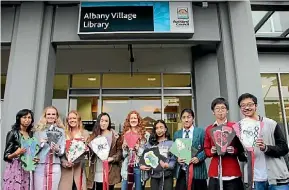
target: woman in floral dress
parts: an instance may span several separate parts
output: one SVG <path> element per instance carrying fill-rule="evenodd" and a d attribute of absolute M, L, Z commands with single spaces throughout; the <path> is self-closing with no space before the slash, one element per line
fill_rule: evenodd
<path fill-rule="evenodd" d="M 30 172 L 26 171 L 21 167 L 20 156 L 24 154 L 27 151 L 23 148 L 21 148 L 21 138 L 28 139 L 32 137 L 31 128 L 32 130 L 34 120 L 32 111 L 28 109 L 23 109 L 18 112 L 16 116 L 16 123 L 12 126 L 12 130 L 7 133 L 6 140 L 6 144 L 4 152 L 4 160 L 7 164 L 6 163 L 6 168 L 4 172 L 2 190 L 29 190 L 30 184 Z"/>

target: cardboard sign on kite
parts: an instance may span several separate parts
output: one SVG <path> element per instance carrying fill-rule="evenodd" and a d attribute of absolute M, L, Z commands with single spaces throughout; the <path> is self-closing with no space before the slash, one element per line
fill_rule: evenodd
<path fill-rule="evenodd" d="M 26 139 L 23 136 L 21 139 L 21 148 L 25 148 L 26 150 L 26 152 L 20 156 L 21 163 L 22 167 L 25 171 L 34 171 L 36 167 L 36 163 L 33 161 L 36 156 L 40 150 L 40 147 L 38 143 L 38 140 L 34 137 Z"/>
<path fill-rule="evenodd" d="M 89 143 L 89 147 L 91 147 L 91 148 L 96 155 L 103 161 L 103 160 L 107 160 L 109 155 L 110 147 L 106 137 L 100 136 L 99 136 L 95 138 Z"/>
<path fill-rule="evenodd" d="M 192 157 L 192 149 L 195 152 L 197 152 L 195 148 L 192 148 L 192 139 L 188 138 L 180 138 L 176 139 L 169 151 L 173 154 L 179 158 L 184 159 L 185 159 L 185 163 L 189 165 L 189 163 Z"/>
<path fill-rule="evenodd" d="M 51 125 L 47 131 L 46 133 L 47 137 L 48 144 L 51 145 L 52 142 L 56 144 L 57 144 L 60 138 L 61 138 L 63 134 L 60 130 L 56 129 L 59 128 L 53 125 Z"/>
<path fill-rule="evenodd" d="M 126 133 L 125 132 L 124 138 L 127 144 L 130 149 L 133 149 L 137 143 L 139 139 L 139 135 L 138 134 L 131 131 Z"/>
<path fill-rule="evenodd" d="M 89 146 L 102 162 L 103 164 L 103 190 L 108 190 L 109 188 L 109 178 L 108 180 L 109 174 L 109 170 L 108 159 L 110 148 L 107 138 L 102 136 L 99 136 L 95 138 L 89 143 Z"/>
<path fill-rule="evenodd" d="M 217 150 L 217 154 L 220 156 L 224 156 L 227 151 L 227 147 L 230 146 L 230 145 L 232 141 L 236 135 L 236 133 L 233 128 L 225 125 L 218 125 L 220 126 L 213 127 L 210 132 L 211 137 L 213 140 L 215 144 Z"/>
<path fill-rule="evenodd" d="M 256 142 L 258 138 L 261 138 L 262 126 L 263 128 L 264 123 L 259 121 L 248 118 L 244 118 L 236 124 L 233 127 L 236 132 L 236 134 L 239 138 L 244 147 L 248 150 L 248 164 L 247 162 L 248 179 L 249 189 L 252 189 L 254 182 L 254 168 L 255 158 L 254 147 L 256 147 Z"/>
<path fill-rule="evenodd" d="M 249 150 L 253 150 L 253 149 L 256 145 L 256 143 L 257 139 L 261 137 L 262 122 L 248 118 L 244 118 L 236 124 L 233 127 L 236 132 L 236 134 L 245 147 Z"/>
<path fill-rule="evenodd" d="M 83 139 L 74 139 L 72 140 L 66 140 L 66 157 L 68 161 L 69 162 L 73 163 L 74 162 L 79 158 L 85 153 L 86 147 L 85 142 L 84 144 Z"/>
<path fill-rule="evenodd" d="M 157 147 L 154 147 L 144 150 L 142 157 L 140 159 L 140 164 L 149 167 L 153 168 L 154 171 L 162 171 L 163 169 L 160 164 L 160 161 L 166 162 L 166 158 L 160 154 L 159 148 Z"/>

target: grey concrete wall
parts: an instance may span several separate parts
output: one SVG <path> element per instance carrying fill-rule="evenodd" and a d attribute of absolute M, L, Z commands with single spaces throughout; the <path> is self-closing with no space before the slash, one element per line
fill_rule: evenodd
<path fill-rule="evenodd" d="M 205 41 L 207 42 L 212 41 L 219 41 L 220 39 L 218 22 L 217 13 L 217 8 L 215 4 L 210 4 L 209 8 L 203 8 L 194 6 L 193 8 L 195 33 L 191 41 Z M 56 9 L 55 20 L 53 35 L 53 42 L 76 42 L 81 40 L 77 34 L 78 18 L 78 14 L 79 10 L 78 5 L 74 7 L 59 7 Z"/>
<path fill-rule="evenodd" d="M 250 3 L 246 1 L 234 2 L 219 3 L 219 12 L 220 28 L 222 41 L 219 45 L 217 51 L 220 79 L 221 95 L 226 97 L 229 101 L 230 107 L 230 120 L 239 120 L 241 116 L 238 108 L 237 101 L 238 96 L 246 92 L 254 94 L 259 100 L 258 110 L 261 115 L 265 115 L 264 104 L 262 100 L 262 90 L 260 72 L 260 67 L 257 50 L 251 11 Z"/>
<path fill-rule="evenodd" d="M 229 110 L 228 119 L 234 121 L 238 121 L 240 117 L 239 110 L 237 103 L 238 94 L 237 93 L 237 89 L 236 72 L 234 62 L 234 52 L 233 52 L 231 36 L 229 16 L 227 5 L 226 2 L 218 5 L 219 10 L 220 30 L 222 40 L 218 46 L 217 49 L 218 68 L 219 74 L 220 96 L 226 98 L 229 104 Z"/>
<path fill-rule="evenodd" d="M 53 89 L 53 82 L 55 73 L 56 57 L 56 49 L 52 46 L 51 39 L 53 20 L 53 15 L 54 11 L 52 6 L 46 6 L 45 9 L 43 26 L 42 35 L 39 54 L 38 71 L 36 86 L 35 91 L 35 101 L 34 110 L 36 119 L 40 118 L 44 107 L 52 105 Z"/>
<path fill-rule="evenodd" d="M 264 115 L 265 113 L 264 104 L 262 100 L 262 90 L 260 72 L 260 66 L 258 58 L 256 42 L 253 23 L 252 18 L 251 6 L 249 1 L 243 1 L 241 2 L 228 2 L 229 17 L 230 23 L 230 28 L 231 32 L 233 53 L 234 57 L 234 61 L 238 95 L 248 92 L 253 94 L 257 97 L 259 101 L 258 110 L 259 114 Z"/>
<path fill-rule="evenodd" d="M 259 59 L 261 70 L 261 72 L 289 72 L 289 53 L 259 53 Z"/>
<path fill-rule="evenodd" d="M 45 7 L 43 2 L 22 2 L 21 6 L 17 8 L 15 23 L 13 30 L 13 35 L 11 45 L 8 68 L 5 93 L 4 98 L 5 99 L 2 114 L 3 120 L 1 124 L 1 139 L 5 139 L 7 132 L 11 130 L 11 126 L 15 121 L 15 116 L 18 111 L 25 108 L 31 109 L 36 112 L 35 122 L 39 121 L 39 116 L 48 99 L 50 99 L 51 104 L 53 79 L 54 73 L 54 67 L 55 62 L 51 57 L 55 56 L 55 50 L 51 49 L 51 33 L 53 13 L 52 7 Z M 1 154 L 1 159 L 2 173 L 4 164 L 2 160 L 3 153 Z M 2 151 L 4 148 L 4 142 L 1 145 Z M 51 66 L 53 69 L 49 70 Z"/>
<path fill-rule="evenodd" d="M 16 8 L 14 7 L 1 7 L 1 43 L 11 43 L 12 38 L 12 34 L 15 18 Z"/>
<path fill-rule="evenodd" d="M 214 117 L 210 108 L 212 100 L 220 96 L 220 87 L 219 80 L 218 65 L 217 58 L 216 54 L 210 54 L 206 56 L 199 59 L 194 62 L 195 87 L 195 91 L 196 105 L 195 104 L 196 111 L 196 115 L 197 125 L 204 128 L 206 127 L 214 121 Z"/>

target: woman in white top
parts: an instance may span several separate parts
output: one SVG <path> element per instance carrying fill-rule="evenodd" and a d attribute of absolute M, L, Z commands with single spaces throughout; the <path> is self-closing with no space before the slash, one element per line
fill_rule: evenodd
<path fill-rule="evenodd" d="M 109 166 L 108 179 L 109 189 L 112 190 L 114 189 L 114 185 L 121 181 L 120 170 L 120 163 L 122 156 L 122 141 L 120 137 L 116 131 L 112 129 L 111 124 L 111 120 L 109 114 L 105 113 L 102 113 L 98 116 L 96 124 L 90 137 L 89 142 L 95 138 L 101 136 L 106 137 L 110 148 L 108 160 Z M 101 160 L 91 151 L 92 155 L 90 157 L 90 161 L 91 165 L 89 169 L 89 173 L 87 181 L 87 185 L 88 189 L 93 189 L 102 190 L 104 182 L 103 175 L 103 164 Z"/>

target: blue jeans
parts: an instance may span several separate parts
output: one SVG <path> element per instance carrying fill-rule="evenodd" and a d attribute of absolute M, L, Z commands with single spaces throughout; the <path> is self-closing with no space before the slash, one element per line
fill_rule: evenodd
<path fill-rule="evenodd" d="M 134 176 L 135 190 L 142 190 L 141 177 L 141 172 L 139 168 L 140 167 L 134 167 Z M 121 190 L 127 190 L 128 181 L 127 180 L 124 180 L 122 181 Z"/>
<path fill-rule="evenodd" d="M 289 190 L 289 184 L 283 185 L 269 185 L 268 182 L 257 182 L 253 183 L 255 184 L 255 190 Z"/>

